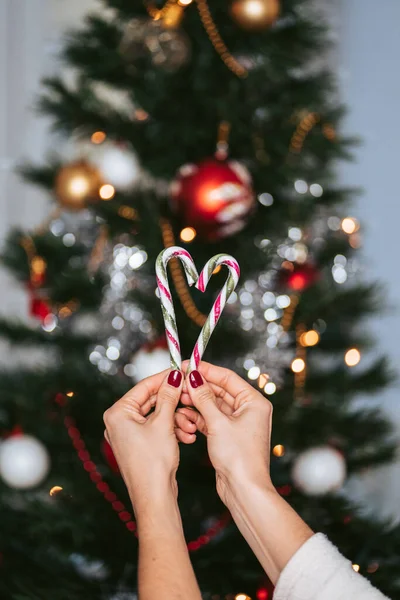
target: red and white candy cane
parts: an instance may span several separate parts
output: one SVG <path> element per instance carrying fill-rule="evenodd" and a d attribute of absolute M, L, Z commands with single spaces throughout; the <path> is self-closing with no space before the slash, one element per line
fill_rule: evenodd
<path fill-rule="evenodd" d="M 190 254 L 183 248 L 176 246 L 172 246 L 164 250 L 158 255 L 155 266 L 157 281 L 165 327 L 167 341 L 170 354 L 171 366 L 172 369 L 181 369 L 182 362 L 180 346 L 175 313 L 167 275 L 167 264 L 170 259 L 175 257 L 180 259 L 183 265 L 189 285 L 193 285 L 198 279 L 198 273 L 192 258 Z"/>
<path fill-rule="evenodd" d="M 198 368 L 200 362 L 206 347 L 214 330 L 228 299 L 231 295 L 236 287 L 240 276 L 240 268 L 238 262 L 232 256 L 224 254 L 218 254 L 211 258 L 204 267 L 196 283 L 196 287 L 203 293 L 206 289 L 208 283 L 211 278 L 216 267 L 222 265 L 226 265 L 229 270 L 228 277 L 213 306 L 201 331 L 191 356 L 188 368 L 188 373 Z"/>

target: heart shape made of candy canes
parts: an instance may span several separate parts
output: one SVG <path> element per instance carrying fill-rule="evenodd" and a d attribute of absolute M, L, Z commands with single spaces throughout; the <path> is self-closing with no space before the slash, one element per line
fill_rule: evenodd
<path fill-rule="evenodd" d="M 171 359 L 171 368 L 181 370 L 182 362 L 179 339 L 175 313 L 167 275 L 167 263 L 172 258 L 180 259 L 184 268 L 189 286 L 195 285 L 201 292 L 205 291 L 215 269 L 221 265 L 226 265 L 229 271 L 228 276 L 213 305 L 196 342 L 189 362 L 188 373 L 198 367 L 204 352 L 228 299 L 236 287 L 240 276 L 240 268 L 238 262 L 232 256 L 225 254 L 218 254 L 209 259 L 199 275 L 190 253 L 178 246 L 173 246 L 163 250 L 158 256 L 155 266 L 157 281 L 165 327 L 167 341 Z"/>

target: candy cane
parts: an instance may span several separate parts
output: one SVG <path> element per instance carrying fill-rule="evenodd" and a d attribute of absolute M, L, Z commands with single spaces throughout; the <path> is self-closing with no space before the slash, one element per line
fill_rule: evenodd
<path fill-rule="evenodd" d="M 198 279 L 198 273 L 192 258 L 188 252 L 182 248 L 177 246 L 173 246 L 163 250 L 158 256 L 155 268 L 156 272 L 157 284 L 159 292 L 168 346 L 170 354 L 171 368 L 181 370 L 182 361 L 175 313 L 167 275 L 167 264 L 170 259 L 174 257 L 179 258 L 183 265 L 189 285 L 193 285 Z"/>
<path fill-rule="evenodd" d="M 189 364 L 187 373 L 189 373 L 193 370 L 198 368 L 200 362 L 206 347 L 214 330 L 228 299 L 236 287 L 240 276 L 240 268 L 238 263 L 232 256 L 224 254 L 218 254 L 211 258 L 204 267 L 196 283 L 196 287 L 202 292 L 205 291 L 209 281 L 216 267 L 220 265 L 227 265 L 229 272 L 227 279 L 214 304 L 200 333 L 199 337 L 195 345 Z"/>

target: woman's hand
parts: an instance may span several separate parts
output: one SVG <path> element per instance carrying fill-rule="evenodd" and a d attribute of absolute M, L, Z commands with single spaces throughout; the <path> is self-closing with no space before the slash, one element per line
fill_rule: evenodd
<path fill-rule="evenodd" d="M 272 406 L 269 401 L 239 376 L 230 370 L 202 362 L 198 371 L 194 371 L 186 378 L 181 401 L 189 407 L 178 409 L 175 417 L 176 427 L 176 434 L 179 440 L 185 443 L 193 443 L 197 429 L 207 436 L 208 454 L 217 474 L 217 490 L 224 503 L 229 505 L 232 487 L 238 482 L 250 481 L 272 486 L 269 473 Z"/>
<path fill-rule="evenodd" d="M 176 473 L 179 462 L 179 450 L 174 429 L 174 415 L 182 390 L 183 377 L 181 371 L 164 371 L 141 381 L 103 414 L 106 427 L 105 435 L 112 448 L 131 497 L 136 513 L 147 506 L 150 500 L 161 500 L 163 496 L 172 491 L 176 499 L 177 492 Z M 155 406 L 155 411 L 148 416 L 149 411 Z"/>

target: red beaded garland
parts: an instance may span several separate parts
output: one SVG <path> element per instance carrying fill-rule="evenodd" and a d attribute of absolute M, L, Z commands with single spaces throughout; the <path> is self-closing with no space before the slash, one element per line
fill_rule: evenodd
<path fill-rule="evenodd" d="M 74 419 L 67 415 L 64 419 L 64 424 L 83 467 L 88 473 L 92 482 L 96 485 L 97 490 L 101 493 L 106 501 L 110 503 L 113 510 L 117 513 L 119 518 L 129 532 L 133 533 L 138 537 L 136 524 L 131 514 L 117 496 L 103 479 L 91 457 Z M 207 544 L 223 530 L 229 522 L 231 518 L 230 513 L 227 512 L 212 526 L 195 540 L 188 542 L 187 545 L 189 551 L 197 551 L 203 546 Z"/>

